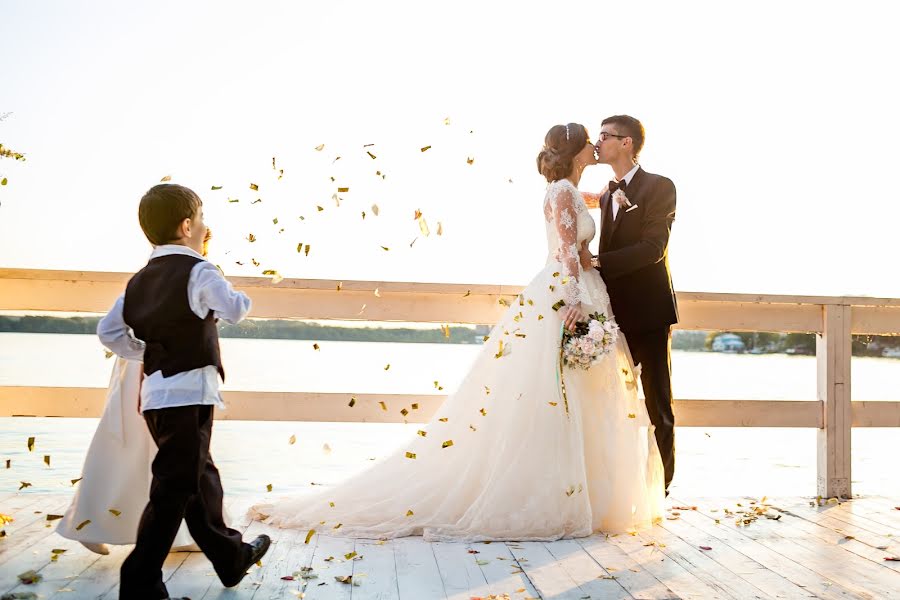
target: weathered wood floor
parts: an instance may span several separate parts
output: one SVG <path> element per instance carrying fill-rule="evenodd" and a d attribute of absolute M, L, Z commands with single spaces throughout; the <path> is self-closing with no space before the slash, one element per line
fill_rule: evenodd
<path fill-rule="evenodd" d="M 255 567 L 238 587 L 224 590 L 202 553 L 171 553 L 164 567 L 170 593 L 194 599 L 400 599 L 411 600 L 491 598 L 600 599 L 651 599 L 674 598 L 718 599 L 784 598 L 871 599 L 900 598 L 900 562 L 886 560 L 900 555 L 900 500 L 869 496 L 838 504 L 811 505 L 809 498 L 738 499 L 734 498 L 686 498 L 671 500 L 669 517 L 651 531 L 546 543 L 428 544 L 415 537 L 382 542 L 315 536 L 306 544 L 306 531 L 274 530 L 258 523 L 239 522 L 247 538 L 266 531 L 276 539 L 261 568 Z M 71 498 L 66 495 L 14 494 L 0 499 L 0 512 L 15 518 L 1 527 L 7 534 L 0 540 L 0 593 L 33 592 L 39 599 L 118 598 L 118 569 L 129 547 L 116 547 L 104 558 L 54 534 L 45 515 L 62 513 Z M 255 498 L 230 498 L 230 512 L 239 516 Z M 31 586 L 18 582 L 17 575 L 30 569 L 43 577 Z M 348 584 L 335 578 L 353 576 Z M 66 550 L 53 560 L 54 550 Z"/>

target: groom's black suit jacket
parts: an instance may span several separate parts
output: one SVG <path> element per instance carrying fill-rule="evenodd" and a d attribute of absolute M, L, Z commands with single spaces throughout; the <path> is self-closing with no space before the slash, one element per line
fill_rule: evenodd
<path fill-rule="evenodd" d="M 677 307 L 668 260 L 668 241 L 675 215 L 676 193 L 674 184 L 666 177 L 646 172 L 640 167 L 624 191 L 633 208 L 620 207 L 614 221 L 609 192 L 601 196 L 601 231 L 598 258 L 600 265 L 598 269 L 607 286 L 616 320 L 625 334 L 636 334 L 664 328 L 678 322 Z"/>

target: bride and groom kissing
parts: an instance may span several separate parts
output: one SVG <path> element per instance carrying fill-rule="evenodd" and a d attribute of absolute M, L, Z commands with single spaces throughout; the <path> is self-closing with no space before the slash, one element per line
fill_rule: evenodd
<path fill-rule="evenodd" d="M 411 535 L 437 541 L 551 540 L 648 527 L 662 517 L 665 496 L 674 471 L 674 428 L 670 376 L 670 327 L 678 320 L 666 249 L 675 211 L 675 187 L 667 178 L 645 172 L 637 163 L 644 141 L 644 127 L 633 117 L 618 115 L 604 119 L 595 146 L 584 126 L 574 123 L 551 127 L 537 158 L 538 170 L 549 182 L 543 203 L 548 260 L 496 324 L 460 385 L 428 423 L 387 458 L 334 487 L 251 507 L 251 516 L 271 524 L 340 536 L 382 539 Z M 270 547 L 268 535 L 244 544 L 240 532 L 227 527 L 220 479 L 209 452 L 213 407 L 222 406 L 218 383 L 224 375 L 215 320 L 240 321 L 250 311 L 250 299 L 236 290 L 202 254 L 206 231 L 200 198 L 182 185 L 162 184 L 150 189 L 140 202 L 139 221 L 154 249 L 149 262 L 131 280 L 97 330 L 103 344 L 122 358 L 114 370 L 107 407 L 87 457 L 81 486 L 58 531 L 102 552 L 102 543 L 137 543 L 121 569 L 120 598 L 168 598 L 160 569 L 170 548 L 193 541 L 208 556 L 224 586 L 234 586 Z M 588 369 L 563 369 L 559 358 L 562 335 L 593 313 L 616 319 L 621 330 L 608 353 Z M 72 526 L 109 507 L 99 490 L 122 490 L 113 473 L 150 493 L 131 493 L 132 512 L 130 531 L 113 531 L 117 526 L 99 517 L 91 534 Z M 611 165 L 616 179 L 600 194 L 581 193 L 577 187 L 585 167 L 600 163 Z M 97 455 L 113 439 L 140 463 L 101 469 L 111 458 Z M 600 250 L 595 257 L 586 250 L 597 229 L 587 209 L 600 207 Z M 135 426 L 137 394 L 146 427 Z M 646 400 L 639 400 L 636 378 L 640 377 Z M 152 481 L 147 481 L 146 466 L 152 459 Z"/>

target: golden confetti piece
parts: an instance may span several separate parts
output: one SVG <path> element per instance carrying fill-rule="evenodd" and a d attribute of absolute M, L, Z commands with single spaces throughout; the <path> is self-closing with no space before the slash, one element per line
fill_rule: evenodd
<path fill-rule="evenodd" d="M 43 460 L 44 463 L 49 467 L 51 463 L 51 459 L 50 455 L 44 455 Z"/>
<path fill-rule="evenodd" d="M 381 249 L 385 251 L 389 251 L 389 248 L 384 246 L 381 246 Z"/>
<path fill-rule="evenodd" d="M 444 125 L 450 125 L 450 118 L 448 117 L 447 116 L 444 120 Z"/>
<path fill-rule="evenodd" d="M 333 508 L 335 507 L 335 503 L 333 502 L 329 502 L 330 507 Z"/>
<path fill-rule="evenodd" d="M 373 204 L 371 207 L 371 210 L 372 212 L 376 217 L 379 216 L 380 209 L 379 208 L 377 204 Z"/>
<path fill-rule="evenodd" d="M 443 231 L 442 224 L 441 222 L 438 222 L 437 227 L 437 234 L 438 236 L 442 236 Z"/>
<path fill-rule="evenodd" d="M 348 187 L 339 187 L 338 189 L 338 193 L 346 193 L 350 191 L 350 188 Z"/>
<path fill-rule="evenodd" d="M 414 512 L 412 510 L 408 510 L 406 514 L 407 517 L 413 516 L 414 514 Z"/>
<path fill-rule="evenodd" d="M 417 434 L 422 437 L 426 437 L 427 436 L 427 432 L 423 430 L 419 430 L 418 429 Z"/>
<path fill-rule="evenodd" d="M 375 296 L 380 298 L 381 296 L 380 292 L 378 288 L 377 287 L 374 291 L 374 294 Z"/>
<path fill-rule="evenodd" d="M 415 243 L 416 242 L 418 238 L 417 237 L 413 239 L 411 243 L 410 241 L 409 247 L 412 248 Z"/>
<path fill-rule="evenodd" d="M 251 206 L 252 205 L 263 202 L 262 201 L 262 199 L 260 198 L 257 199 L 251 202 Z"/>
<path fill-rule="evenodd" d="M 390 364 L 389 362 L 384 368 L 385 371 L 388 371 L 389 370 L 391 365 Z"/>
<path fill-rule="evenodd" d="M 432 148 L 432 147 L 433 146 L 429 145 L 421 148 L 420 151 L 424 153 L 425 152 Z"/>
<path fill-rule="evenodd" d="M 486 416 L 487 414 L 487 412 L 485 408 L 481 408 L 480 411 L 479 411 L 482 416 Z"/>
<path fill-rule="evenodd" d="M 500 298 L 498 301 L 499 304 L 506 307 L 510 307 L 511 306 L 510 301 L 504 298 Z"/>
<path fill-rule="evenodd" d="M 258 191 L 259 189 L 258 185 L 254 183 L 250 183 L 249 188 L 250 189 L 254 191 Z"/>
<path fill-rule="evenodd" d="M 356 403 L 356 398 L 352 396 L 348 404 L 349 407 L 354 407 Z"/>
<path fill-rule="evenodd" d="M 411 409 L 414 410 L 418 410 L 419 408 L 419 404 L 417 403 L 412 403 L 411 405 Z"/>
<path fill-rule="evenodd" d="M 68 549 L 51 549 L 51 554 L 56 555 L 64 554 L 67 550 Z"/>
<path fill-rule="evenodd" d="M 448 418 L 446 417 L 442 418 L 437 419 L 442 422 L 448 422 Z"/>
<path fill-rule="evenodd" d="M 470 424 L 469 427 L 474 433 L 475 431 L 476 433 L 477 429 L 474 425 Z"/>
<path fill-rule="evenodd" d="M 51 514 L 47 514 L 45 519 L 49 522 L 51 522 L 57 520 L 62 519 L 64 515 Z"/>
<path fill-rule="evenodd" d="M 253 265 L 257 267 L 260 266 L 260 262 L 255 259 L 256 258 L 251 258 L 251 261 Z"/>
<path fill-rule="evenodd" d="M 443 441 L 442 448 L 443 449 L 453 446 L 453 442 L 452 440 L 448 440 L 444 442 Z"/>
<path fill-rule="evenodd" d="M 382 410 L 386 412 L 388 409 L 386 403 L 383 401 L 379 401 L 379 404 Z"/>
<path fill-rule="evenodd" d="M 318 212 L 321 212 L 325 210 L 322 206 L 318 205 L 317 204 L 317 208 L 316 206 Z"/>
<path fill-rule="evenodd" d="M 266 487 L 267 492 L 271 492 L 273 488 L 273 485 L 271 484 L 267 484 Z"/>
<path fill-rule="evenodd" d="M 310 245 L 308 244 L 307 243 L 304 247 L 304 255 L 307 256 L 309 255 L 310 249 Z"/>
<path fill-rule="evenodd" d="M 342 289 L 342 282 L 339 282 L 336 287 L 336 291 L 340 292 Z"/>
<path fill-rule="evenodd" d="M 332 164 L 333 164 L 342 158 L 340 157 L 342 156 L 335 156 L 337 157 L 333 160 Z"/>
<path fill-rule="evenodd" d="M 420 217 L 418 220 L 419 228 L 423 235 L 427 237 L 430 235 L 430 231 L 428 227 L 427 223 L 424 217 Z"/>
<path fill-rule="evenodd" d="M 160 179 L 160 182 L 168 182 L 172 180 L 171 175 L 166 175 Z"/>
<path fill-rule="evenodd" d="M 561 299 L 552 306 L 553 311 L 558 311 L 561 307 L 565 306 L 565 302 Z"/>
<path fill-rule="evenodd" d="M 229 197 L 227 201 L 230 203 L 236 203 L 240 202 L 240 200 L 236 198 L 231 198 Z"/>
<path fill-rule="evenodd" d="M 33 486 L 32 485 L 30 482 L 20 481 L 21 486 L 17 489 L 20 490 Z"/>
<path fill-rule="evenodd" d="M 277 225 L 279 221 L 277 217 L 275 218 L 273 218 L 273 224 L 276 225 Z"/>
<path fill-rule="evenodd" d="M 329 454 L 333 451 L 328 443 L 325 443 L 322 449 L 325 454 Z"/>
<path fill-rule="evenodd" d="M 34 450 L 35 442 L 35 437 L 29 437 L 27 440 L 27 447 L 29 452 L 33 451 Z"/>
<path fill-rule="evenodd" d="M 515 336 L 521 338 L 526 338 L 526 334 L 520 333 L 516 333 Z"/>
<path fill-rule="evenodd" d="M 321 144 L 313 148 L 317 151 L 321 151 L 325 148 L 325 144 Z"/>
<path fill-rule="evenodd" d="M 256 238 L 254 234 L 252 233 L 250 233 L 246 239 L 251 243 L 255 242 L 256 240 Z"/>
<path fill-rule="evenodd" d="M 305 544 L 309 544 L 310 541 L 315 534 L 316 532 L 315 528 L 308 531 L 308 532 L 305 539 Z"/>
<path fill-rule="evenodd" d="M 313 345 L 313 349 L 316 351 L 320 350 L 320 345 L 319 347 L 318 343 L 314 343 Z"/>
<path fill-rule="evenodd" d="M 361 214 L 362 219 L 365 220 L 366 216 L 366 212 L 364 211 L 362 211 Z"/>
<path fill-rule="evenodd" d="M 368 151 L 367 152 L 368 156 L 372 159 L 375 160 L 377 157 L 372 152 Z"/>
<path fill-rule="evenodd" d="M 490 395 L 491 391 L 489 387 L 488 386 L 484 386 L 485 391 L 486 395 Z"/>
<path fill-rule="evenodd" d="M 408 452 L 405 453 L 405 457 L 409 459 L 416 459 L 416 454 L 411 452 L 406 451 Z"/>
<path fill-rule="evenodd" d="M 342 525 L 342 523 L 339 523 L 332 528 L 335 530 L 340 529 Z"/>
<path fill-rule="evenodd" d="M 295 435 L 291 435 L 288 442 L 290 446 L 291 445 L 294 445 L 296 442 L 296 437 Z"/>
<path fill-rule="evenodd" d="M 349 553 L 344 554 L 344 556 L 345 560 L 352 560 L 355 556 L 356 558 L 357 554 L 355 551 L 352 551 Z"/>
<path fill-rule="evenodd" d="M 552 402 L 548 402 L 549 405 L 555 407 L 559 404 L 556 402 L 554 402 L 550 401 Z"/>
<path fill-rule="evenodd" d="M 79 531 L 91 523 L 91 519 L 89 519 L 82 522 L 78 525 L 76 527 L 76 531 Z"/>
<path fill-rule="evenodd" d="M 634 413 L 630 413 L 627 415 L 629 419 L 635 419 L 636 417 L 636 415 Z"/>
<path fill-rule="evenodd" d="M 471 291 L 469 290 L 467 290 L 466 294 L 463 295 L 463 298 L 467 297 L 471 295 Z"/>
<path fill-rule="evenodd" d="M 121 515 L 121 511 L 120 511 L 116 509 L 108 509 L 108 512 L 117 517 L 118 517 Z"/>
<path fill-rule="evenodd" d="M 405 418 L 409 413 L 409 412 L 406 408 L 402 408 L 400 412 Z"/>
<path fill-rule="evenodd" d="M 0 513 L 0 525 L 4 525 L 8 523 L 14 522 L 14 518 L 12 516 Z"/>
<path fill-rule="evenodd" d="M 83 478 L 84 477 L 70 480 L 71 481 L 71 485 L 75 486 L 74 485 L 79 482 L 83 479 Z"/>
<path fill-rule="evenodd" d="M 468 165 L 470 165 L 474 164 L 475 159 L 472 157 L 468 157 L 466 162 L 467 162 Z"/>
<path fill-rule="evenodd" d="M 220 186 L 212 185 L 211 188 L 212 191 L 221 190 L 223 186 Z"/>
<path fill-rule="evenodd" d="M 451 335 L 449 325 L 441 324 L 441 329 L 443 333 L 444 337 L 449 339 Z"/>

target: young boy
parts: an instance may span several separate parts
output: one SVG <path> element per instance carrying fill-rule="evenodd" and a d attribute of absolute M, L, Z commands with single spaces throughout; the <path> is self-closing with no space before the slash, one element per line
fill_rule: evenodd
<path fill-rule="evenodd" d="M 160 570 L 183 518 L 192 536 L 212 564 L 223 585 L 232 588 L 269 549 L 270 538 L 262 534 L 248 544 L 242 541 L 241 533 L 226 526 L 222 514 L 223 493 L 220 478 L 209 452 L 214 406 L 224 407 L 219 394 L 219 375 L 224 380 L 216 323 L 219 317 L 232 324 L 241 321 L 250 310 L 250 299 L 242 292 L 235 292 L 219 270 L 201 256 L 208 227 L 203 223 L 202 202 L 194 192 L 180 185 L 163 184 L 152 187 L 139 202 L 139 222 L 154 250 L 147 265 L 130 279 L 125 292 L 98 325 L 98 335 L 105 346 L 125 359 L 143 360 L 145 377 L 141 388 L 139 409 L 159 450 L 152 466 L 150 497 L 139 524 L 135 548 L 121 566 L 120 600 L 153 600 L 169 598 Z"/>

